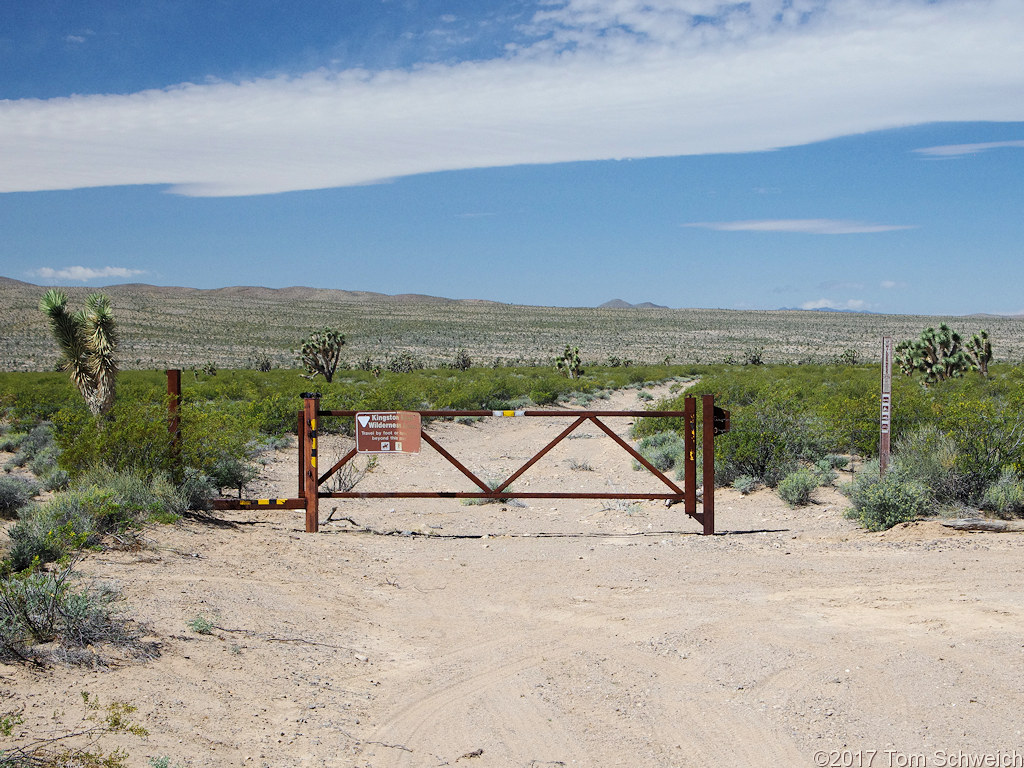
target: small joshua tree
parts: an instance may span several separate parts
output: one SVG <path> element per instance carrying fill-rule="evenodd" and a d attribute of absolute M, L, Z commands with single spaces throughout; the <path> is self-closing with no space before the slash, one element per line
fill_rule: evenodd
<path fill-rule="evenodd" d="M 980 334 L 974 334 L 965 346 L 968 353 L 974 361 L 974 367 L 980 372 L 983 377 L 987 378 L 988 374 L 988 366 L 992 359 L 992 348 L 987 330 L 982 330 Z"/>
<path fill-rule="evenodd" d="M 114 405 L 118 369 L 114 354 L 119 343 L 108 297 L 98 293 L 90 295 L 86 300 L 84 309 L 74 313 L 68 311 L 66 293 L 56 288 L 46 291 L 40 303 L 40 310 L 48 317 L 51 329 L 63 356 L 61 369 L 67 372 L 81 393 L 94 416 L 106 415 Z"/>
<path fill-rule="evenodd" d="M 303 374 L 304 378 L 312 379 L 319 375 L 323 375 L 326 381 L 330 383 L 337 368 L 340 360 L 341 349 L 345 342 L 345 336 L 334 329 L 326 327 L 312 333 L 307 339 L 303 340 L 299 354 L 303 366 L 309 374 Z"/>
<path fill-rule="evenodd" d="M 567 345 L 561 357 L 556 360 L 556 367 L 561 373 L 571 379 L 577 379 L 584 373 L 578 347 L 572 347 Z"/>

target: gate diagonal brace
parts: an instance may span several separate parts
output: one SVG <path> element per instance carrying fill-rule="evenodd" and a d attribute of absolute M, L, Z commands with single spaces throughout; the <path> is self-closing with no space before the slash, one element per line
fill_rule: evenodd
<path fill-rule="evenodd" d="M 520 469 L 516 471 L 503 483 L 494 490 L 497 492 L 503 491 L 559 443 L 577 428 L 588 420 L 586 416 L 581 416 L 523 465 Z"/>

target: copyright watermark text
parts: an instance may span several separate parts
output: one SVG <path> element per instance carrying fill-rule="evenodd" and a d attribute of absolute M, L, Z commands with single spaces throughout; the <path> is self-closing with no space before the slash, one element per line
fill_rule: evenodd
<path fill-rule="evenodd" d="M 842 749 L 838 750 L 817 750 L 813 756 L 813 765 L 819 768 L 1024 768 L 1024 753 L 1017 751 L 966 752 L 962 750 L 935 750 L 931 752 L 906 752 L 892 749 L 876 750 L 859 750 Z"/>

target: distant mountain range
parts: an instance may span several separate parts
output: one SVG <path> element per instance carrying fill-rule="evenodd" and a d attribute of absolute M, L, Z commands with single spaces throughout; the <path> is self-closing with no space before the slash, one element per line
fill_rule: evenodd
<path fill-rule="evenodd" d="M 597 308 L 613 308 L 617 309 L 621 308 L 646 309 L 668 309 L 667 306 L 655 304 L 650 302 L 645 302 L 632 304 L 621 299 L 614 299 L 601 304 Z"/>
<path fill-rule="evenodd" d="M 813 312 L 847 313 L 856 314 L 880 314 L 867 310 L 863 310 L 845 309 L 825 307 L 813 308 L 789 307 L 782 307 L 777 311 L 790 311 Z"/>

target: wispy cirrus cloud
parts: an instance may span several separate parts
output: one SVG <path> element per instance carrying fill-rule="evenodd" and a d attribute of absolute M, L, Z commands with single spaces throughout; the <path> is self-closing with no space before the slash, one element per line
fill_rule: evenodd
<path fill-rule="evenodd" d="M 993 149 L 1010 148 L 1024 148 L 1024 140 L 1011 140 L 1005 141 L 936 146 L 916 149 L 914 151 L 920 154 L 939 157 L 959 157 L 982 153 Z"/>
<path fill-rule="evenodd" d="M 125 279 L 144 274 L 144 270 L 108 266 L 100 268 L 93 268 L 82 266 L 70 266 L 61 268 L 43 267 L 33 271 L 33 275 L 42 279 L 81 282 L 87 282 L 93 280 L 105 278 L 121 278 Z"/>
<path fill-rule="evenodd" d="M 903 230 L 916 228 L 912 225 L 891 225 L 847 220 L 825 219 L 769 219 L 765 220 L 749 220 L 687 223 L 682 226 L 729 232 L 747 231 L 754 232 L 795 233 L 822 235 L 863 234 Z"/>
<path fill-rule="evenodd" d="M 852 299 L 844 301 L 837 301 L 826 298 L 805 302 L 800 305 L 801 309 L 810 310 L 824 309 L 841 310 L 863 310 L 867 305 L 865 301 L 858 299 Z"/>
<path fill-rule="evenodd" d="M 379 71 L 325 69 L 237 82 L 187 83 L 131 94 L 0 101 L 0 193 L 149 183 L 169 186 L 174 193 L 197 196 L 248 195 L 355 185 L 435 171 L 575 161 L 763 151 L 884 128 L 942 121 L 1024 121 L 1024 4 L 1017 0 L 760 0 L 731 4 L 714 0 L 567 0 L 541 4 L 523 33 L 497 58 Z"/>

